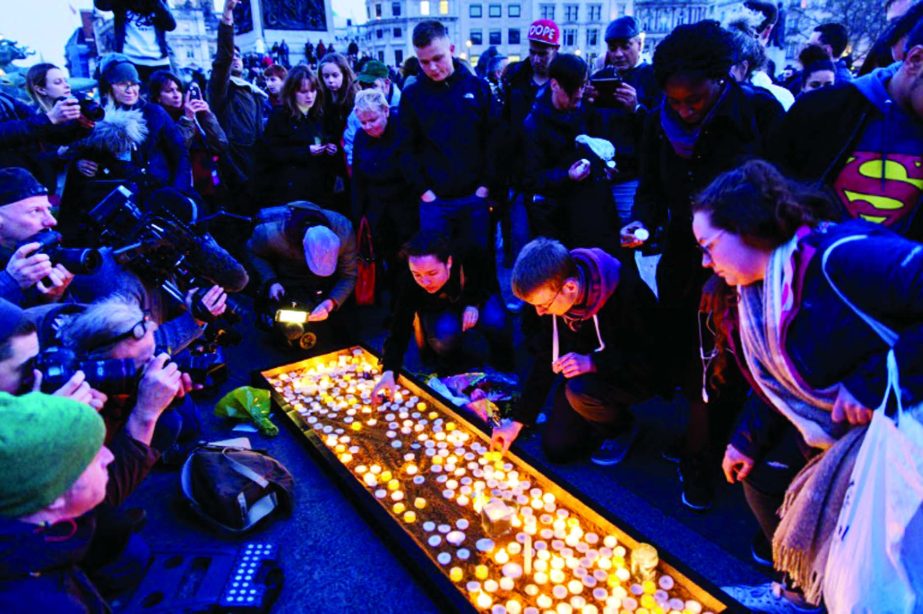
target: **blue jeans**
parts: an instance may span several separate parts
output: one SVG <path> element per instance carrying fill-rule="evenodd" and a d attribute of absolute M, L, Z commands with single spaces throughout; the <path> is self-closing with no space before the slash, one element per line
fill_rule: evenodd
<path fill-rule="evenodd" d="M 488 204 L 487 199 L 473 195 L 459 198 L 438 198 L 431 203 L 420 202 L 420 231 L 429 234 L 443 235 L 468 246 L 486 250 L 489 246 L 491 237 Z"/>
<path fill-rule="evenodd" d="M 621 228 L 632 221 L 632 211 L 635 195 L 639 184 L 639 180 L 631 180 L 623 182 L 610 184 L 613 198 L 615 204 Z"/>
<path fill-rule="evenodd" d="M 464 334 L 462 330 L 462 314 L 466 306 L 462 305 L 453 305 L 447 309 L 437 312 L 421 312 L 420 317 L 427 344 L 438 356 L 447 358 L 460 352 Z M 469 330 L 479 330 L 484 334 L 490 347 L 491 357 L 497 368 L 507 367 L 512 360 L 512 340 L 506 312 L 498 295 L 492 295 L 479 310 L 479 316 L 475 328 Z"/>

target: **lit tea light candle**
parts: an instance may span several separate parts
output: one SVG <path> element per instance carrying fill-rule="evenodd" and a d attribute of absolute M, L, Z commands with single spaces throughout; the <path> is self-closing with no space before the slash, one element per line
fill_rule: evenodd
<path fill-rule="evenodd" d="M 437 555 L 437 561 L 442 565 L 447 565 L 451 562 L 452 558 L 451 554 L 447 552 L 442 552 Z"/>
<path fill-rule="evenodd" d="M 543 594 L 537 597 L 536 603 L 539 607 L 543 609 L 547 609 L 551 607 L 554 601 L 547 595 Z"/>
<path fill-rule="evenodd" d="M 462 568 L 456 566 L 451 568 L 449 574 L 451 580 L 456 583 L 462 581 L 464 574 Z"/>
<path fill-rule="evenodd" d="M 414 500 L 414 507 L 419 510 L 425 509 L 426 505 L 426 501 L 424 498 L 420 497 L 416 497 Z"/>
<path fill-rule="evenodd" d="M 406 507 L 404 503 L 400 502 L 394 504 L 392 508 L 395 514 L 399 515 L 403 513 L 406 509 Z"/>
<path fill-rule="evenodd" d="M 438 547 L 442 541 L 442 536 L 433 534 L 428 538 L 427 543 L 432 547 Z"/>
<path fill-rule="evenodd" d="M 449 532 L 446 536 L 446 541 L 455 546 L 459 546 L 463 542 L 465 538 L 465 534 L 463 532 L 456 530 Z"/>
<path fill-rule="evenodd" d="M 523 568 L 518 564 L 514 562 L 507 562 L 501 569 L 503 577 L 512 580 L 516 580 L 523 576 Z"/>
<path fill-rule="evenodd" d="M 504 576 L 499 580 L 499 586 L 502 590 L 509 591 L 513 590 L 515 586 L 515 582 L 512 578 Z"/>
<path fill-rule="evenodd" d="M 406 523 L 414 523 L 416 520 L 416 514 L 413 510 L 409 510 L 403 513 L 403 518 Z"/>
<path fill-rule="evenodd" d="M 492 599 L 486 592 L 482 592 L 477 595 L 475 602 L 478 608 L 485 609 L 490 608 L 493 603 Z"/>
<path fill-rule="evenodd" d="M 499 587 L 498 581 L 491 579 L 487 579 L 483 585 L 484 591 L 492 593 L 497 591 Z"/>
<path fill-rule="evenodd" d="M 509 555 L 505 549 L 501 547 L 496 551 L 494 555 L 494 559 L 497 564 L 503 565 L 509 562 Z"/>
<path fill-rule="evenodd" d="M 489 568 L 485 565 L 482 564 L 475 567 L 475 577 L 481 580 L 483 580 L 487 578 L 489 574 Z"/>

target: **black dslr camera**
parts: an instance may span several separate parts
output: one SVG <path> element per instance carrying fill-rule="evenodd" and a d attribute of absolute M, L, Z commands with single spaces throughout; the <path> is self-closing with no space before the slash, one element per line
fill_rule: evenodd
<path fill-rule="evenodd" d="M 57 346 L 45 349 L 36 357 L 35 366 L 43 375 L 41 386 L 43 392 L 50 393 L 62 387 L 78 370 L 83 371 L 90 386 L 109 395 L 131 394 L 137 390 L 139 374 L 132 359 L 95 359 L 79 356 L 72 350 Z"/>
<path fill-rule="evenodd" d="M 97 122 L 103 120 L 105 117 L 105 111 L 99 102 L 91 98 L 78 98 L 78 103 L 80 108 L 82 119 L 83 119 L 89 122 Z M 56 102 L 68 99 L 63 96 L 56 99 Z"/>
<path fill-rule="evenodd" d="M 98 250 L 91 248 L 66 248 L 62 246 L 62 235 L 54 230 L 46 229 L 25 240 L 23 244 L 36 242 L 41 245 L 33 254 L 46 253 L 53 263 L 60 263 L 71 272 L 75 274 L 92 274 L 101 266 L 102 259 Z"/>

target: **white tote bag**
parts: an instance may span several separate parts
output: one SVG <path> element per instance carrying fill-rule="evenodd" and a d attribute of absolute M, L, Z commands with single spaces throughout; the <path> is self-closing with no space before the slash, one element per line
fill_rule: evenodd
<path fill-rule="evenodd" d="M 923 501 L 923 425 L 914 416 L 915 411 L 903 409 L 900 397 L 899 373 L 893 348 L 899 337 L 896 333 L 856 307 L 835 285 L 825 269 L 829 254 L 840 244 L 865 237 L 858 236 L 841 239 L 824 254 L 822 268 L 829 283 L 842 300 L 876 331 L 891 349 L 888 355 L 888 387 L 880 407 L 876 409 L 859 452 L 829 551 L 823 586 L 824 600 L 830 614 L 875 613 L 923 613 L 923 596 L 916 593 L 923 590 L 923 570 L 917 569 L 923 559 L 923 521 L 910 522 L 921 512 Z M 893 419 L 886 415 L 885 408 L 893 391 L 898 408 Z"/>

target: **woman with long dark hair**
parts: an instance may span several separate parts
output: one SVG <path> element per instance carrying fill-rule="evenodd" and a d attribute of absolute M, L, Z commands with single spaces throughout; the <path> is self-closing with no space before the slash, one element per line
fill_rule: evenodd
<path fill-rule="evenodd" d="M 283 104 L 274 110 L 264 132 L 262 146 L 262 166 L 259 175 L 261 206 L 270 206 L 298 200 L 307 200 L 322 206 L 329 206 L 333 188 L 332 160 L 340 148 L 325 129 L 324 118 L 324 92 L 315 73 L 307 66 L 297 66 L 288 73 L 281 95 Z"/>
<path fill-rule="evenodd" d="M 193 81 L 187 90 L 177 75 L 167 71 L 156 71 L 151 76 L 148 83 L 149 99 L 162 107 L 176 123 L 189 153 L 193 176 L 193 186 L 198 193 L 209 201 L 216 197 L 219 185 L 218 172 L 218 158 L 226 154 L 228 147 L 228 138 L 202 95 L 202 89 Z"/>

